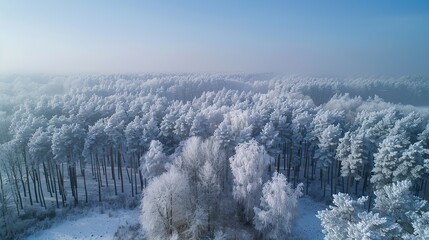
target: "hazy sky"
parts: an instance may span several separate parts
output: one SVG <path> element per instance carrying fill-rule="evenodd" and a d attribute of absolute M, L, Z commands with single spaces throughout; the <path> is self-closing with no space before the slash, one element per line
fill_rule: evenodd
<path fill-rule="evenodd" d="M 226 1 L 221 0 L 169 1 L 106 1 L 42 1 L 0 0 L 0 73 L 113 73 L 136 72 L 274 72 L 316 74 L 373 73 L 400 74 L 429 74 L 429 1 L 405 0 L 351 1 L 308 1 L 304 0 L 288 1 Z"/>

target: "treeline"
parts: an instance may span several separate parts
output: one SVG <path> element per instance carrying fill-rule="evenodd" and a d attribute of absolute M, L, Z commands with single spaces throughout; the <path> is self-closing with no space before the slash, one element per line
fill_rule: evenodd
<path fill-rule="evenodd" d="M 156 192 L 150 185 L 155 184 L 153 178 L 170 185 L 171 180 L 157 178 L 165 172 L 190 188 L 182 190 L 198 200 L 188 205 L 191 214 L 201 213 L 208 222 L 193 230 L 192 236 L 214 235 L 220 226 L 213 223 L 227 221 L 215 213 L 221 207 L 210 202 L 213 196 L 228 201 L 233 200 L 240 204 L 235 210 L 241 222 L 256 221 L 254 207 L 259 207 L 263 187 L 273 173 L 280 173 L 280 177 L 272 179 L 274 186 L 288 186 L 292 189 L 304 183 L 303 192 L 316 197 L 331 199 L 333 194 L 345 192 L 358 196 L 373 196 L 373 192 L 392 182 L 409 180 L 414 195 L 429 199 L 428 169 L 429 127 L 427 114 L 412 107 L 388 103 L 377 97 L 363 98 L 336 91 L 350 90 L 355 95 L 373 95 L 367 89 L 383 96 L 383 91 L 405 86 L 404 89 L 414 89 L 416 94 L 426 87 L 421 80 L 409 82 L 403 79 L 389 80 L 366 80 L 359 85 L 357 80 L 340 84 L 332 79 L 296 79 L 283 82 L 276 78 L 268 81 L 266 76 L 238 75 L 148 75 L 82 77 L 68 86 L 64 94 L 52 94 L 34 97 L 12 108 L 3 108 L 2 122 L 9 130 L 1 135 L 0 167 L 0 200 L 3 220 L 10 214 L 20 214 L 33 204 L 48 207 L 46 199 L 52 199 L 56 207 L 87 202 L 90 194 L 96 194 L 99 202 L 105 194 L 138 196 L 146 188 Z M 196 221 L 200 218 L 175 219 L 180 223 L 174 225 L 171 213 L 167 213 L 166 231 L 168 236 L 188 234 L 191 224 L 189 219 Z M 236 187 L 247 184 L 256 187 L 249 193 Z M 250 167 L 261 170 L 261 175 L 245 171 Z M 275 234 L 257 224 L 262 234 Z M 206 152 L 197 148 L 190 151 L 190 146 L 205 146 Z M 241 149 L 247 149 L 254 154 L 250 156 Z M 95 181 L 96 193 L 90 190 Z M 210 152 L 218 152 L 217 157 L 211 156 Z M 201 186 L 211 180 L 213 185 Z M 283 183 L 283 174 L 289 183 Z M 289 228 L 278 233 L 290 232 Z M 111 194 L 108 188 L 115 189 Z"/>

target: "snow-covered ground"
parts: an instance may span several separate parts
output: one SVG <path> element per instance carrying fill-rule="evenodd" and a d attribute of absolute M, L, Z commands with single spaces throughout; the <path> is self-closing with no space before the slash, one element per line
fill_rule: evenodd
<path fill-rule="evenodd" d="M 106 210 L 105 213 L 94 211 L 82 216 L 74 216 L 70 218 L 53 225 L 51 228 L 37 232 L 27 238 L 27 240 L 64 240 L 87 239 L 91 240 L 100 239 L 113 239 L 115 233 L 118 229 L 119 226 L 126 225 L 132 225 L 138 223 L 139 210 L 135 209 L 136 210 Z"/>
<path fill-rule="evenodd" d="M 106 210 L 103 214 L 95 210 L 87 214 L 78 216 L 71 216 L 70 218 L 53 225 L 51 228 L 37 232 L 27 238 L 27 240 L 64 240 L 87 239 L 91 240 L 102 239 L 113 239 L 115 233 L 120 226 L 137 224 L 140 213 L 138 209 L 133 210 Z M 318 211 L 327 208 L 323 203 L 319 203 L 314 201 L 308 197 L 304 197 L 299 200 L 297 217 L 293 231 L 292 236 L 297 239 L 310 240 L 316 240 L 323 239 L 323 234 L 321 230 L 320 220 L 315 216 Z"/>
<path fill-rule="evenodd" d="M 298 239 L 311 240 L 316 240 L 323 239 L 324 235 L 323 236 L 320 220 L 316 217 L 317 211 L 322 210 L 328 207 L 322 203 L 315 202 L 310 197 L 304 197 L 298 200 L 298 210 L 297 217 L 292 233 L 293 236 Z"/>

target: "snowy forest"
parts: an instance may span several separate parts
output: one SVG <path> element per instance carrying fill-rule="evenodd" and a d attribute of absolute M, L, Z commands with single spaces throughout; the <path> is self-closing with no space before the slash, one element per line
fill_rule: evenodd
<path fill-rule="evenodd" d="M 294 239 L 295 222 L 301 215 L 298 205 L 305 199 L 322 205 L 323 209 L 313 214 L 318 220 L 325 239 L 429 239 L 429 81 L 427 77 L 356 77 L 352 78 L 285 76 L 269 74 L 132 74 L 128 75 L 0 76 L 0 239 L 24 238 L 31 233 L 23 230 L 44 220 L 57 220 L 62 212 L 83 210 L 108 204 L 136 210 L 142 239 Z"/>

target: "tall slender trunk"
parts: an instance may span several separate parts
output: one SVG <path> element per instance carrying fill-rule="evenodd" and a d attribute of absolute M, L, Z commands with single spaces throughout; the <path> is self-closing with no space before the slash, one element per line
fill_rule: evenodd
<path fill-rule="evenodd" d="M 59 208 L 58 193 L 56 186 L 56 182 L 55 175 L 53 172 L 54 170 L 52 166 L 52 162 L 50 160 L 49 162 L 51 174 L 50 175 L 52 176 L 53 184 L 53 189 L 55 193 L 55 197 L 57 208 Z"/>
<path fill-rule="evenodd" d="M 364 178 L 364 180 L 362 190 L 362 196 L 363 196 L 365 192 L 368 185 L 368 174 L 369 176 L 368 172 L 365 171 Z"/>
<path fill-rule="evenodd" d="M 85 202 L 88 203 L 88 195 L 86 182 L 86 178 L 85 167 L 82 172 L 83 177 L 84 181 L 84 185 L 85 197 Z"/>
<path fill-rule="evenodd" d="M 93 177 L 95 175 L 94 171 L 95 173 L 94 169 L 93 156 L 91 153 L 90 156 L 91 170 L 92 175 Z"/>
<path fill-rule="evenodd" d="M 323 196 L 325 199 L 326 193 L 326 189 L 327 181 L 327 177 L 329 180 L 329 169 L 328 167 L 328 172 L 323 174 L 323 183 L 324 181 L 323 186 Z"/>
<path fill-rule="evenodd" d="M 143 178 L 141 170 L 139 168 L 139 172 L 140 186 L 140 190 L 142 193 L 143 189 Z"/>
<path fill-rule="evenodd" d="M 24 147 L 23 156 L 24 162 L 26 174 L 27 186 L 28 192 L 30 203 L 30 205 L 33 205 L 32 197 L 30 187 L 30 182 L 29 171 L 27 161 L 25 148 Z"/>
<path fill-rule="evenodd" d="M 11 170 L 13 175 L 13 179 L 11 179 L 11 177 L 8 171 L 6 171 L 7 176 L 9 181 L 10 182 L 14 183 L 15 190 L 13 193 L 14 202 L 16 207 L 18 217 L 20 214 L 20 209 L 23 209 L 22 199 L 21 194 L 19 190 L 19 186 L 17 177 L 16 176 L 16 171 L 14 166 L 12 166 Z"/>
<path fill-rule="evenodd" d="M 138 159 L 136 155 L 136 158 L 134 160 L 134 178 L 135 194 L 137 195 L 138 188 L 137 179 L 137 165 Z"/>
<path fill-rule="evenodd" d="M 134 196 L 134 186 L 133 171 L 133 165 L 132 163 L 133 159 L 131 156 L 130 170 L 130 174 L 129 178 L 130 176 L 131 190 L 131 194 L 133 198 Z"/>
<path fill-rule="evenodd" d="M 18 200 L 20 208 L 21 209 L 23 209 L 23 203 L 20 191 L 19 190 L 19 186 L 16 174 L 16 171 L 13 166 L 12 172 L 14 180 L 16 191 L 16 193 Z M 18 216 L 19 214 L 19 209 L 18 211 Z"/>
<path fill-rule="evenodd" d="M 51 188 L 49 174 L 44 160 L 42 164 L 43 166 L 43 172 L 44 170 L 45 179 L 47 190 L 50 194 L 50 197 L 53 197 L 52 193 L 52 189 Z"/>
<path fill-rule="evenodd" d="M 114 159 L 115 157 L 113 153 L 113 147 L 111 147 L 110 150 L 111 167 L 112 176 L 114 184 L 114 187 L 115 195 L 117 195 L 117 191 L 116 180 L 115 176 L 114 163 Z"/>
<path fill-rule="evenodd" d="M 39 203 L 39 198 L 37 189 L 36 184 L 37 186 L 37 180 L 35 174 L 34 164 L 33 163 L 31 167 L 31 171 L 30 175 L 32 179 L 34 192 L 35 196 L 35 202 L 38 203 Z"/>
<path fill-rule="evenodd" d="M 56 166 L 58 182 L 59 194 L 60 192 L 63 207 L 65 207 L 66 195 L 65 197 L 64 184 L 62 177 L 61 168 L 60 168 L 57 163 Z"/>
<path fill-rule="evenodd" d="M 121 191 L 123 194 L 124 190 L 123 176 L 122 171 L 122 165 L 121 154 L 119 150 L 118 151 L 118 168 L 119 174 L 121 181 Z"/>
<path fill-rule="evenodd" d="M 339 161 L 335 160 L 333 161 L 335 161 L 335 165 L 334 176 L 333 175 L 334 179 L 334 193 L 337 193 L 337 191 L 338 177 L 340 169 L 339 165 L 340 167 Z"/>
<path fill-rule="evenodd" d="M 69 178 L 71 193 L 72 193 L 72 197 L 75 197 L 74 186 L 73 176 L 72 169 L 71 165 L 68 164 L 67 167 Z"/>
<path fill-rule="evenodd" d="M 372 203 L 373 194 L 373 191 L 371 190 L 371 186 L 369 186 L 370 190 L 369 191 L 368 209 L 368 213 L 371 209 Z"/>
<path fill-rule="evenodd" d="M 21 164 L 18 163 L 18 159 L 17 161 L 18 166 L 18 170 L 20 177 L 21 184 L 23 189 L 24 197 L 26 197 L 27 196 L 25 182 L 23 176 L 22 170 L 21 168 Z"/>
<path fill-rule="evenodd" d="M 286 172 L 286 144 L 282 144 L 283 162 L 284 164 L 283 168 L 285 174 Z"/>
<path fill-rule="evenodd" d="M 172 234 L 173 226 L 173 200 L 172 193 L 170 193 L 170 234 Z"/>
<path fill-rule="evenodd" d="M 292 165 L 291 161 L 292 163 L 292 147 L 289 147 L 288 155 L 287 170 L 287 179 L 290 179 L 291 165 Z"/>
<path fill-rule="evenodd" d="M 331 163 L 330 170 L 330 175 L 329 173 L 330 179 L 330 192 L 332 196 L 333 194 L 334 186 L 333 186 L 335 171 L 335 167 L 334 165 L 336 164 Z M 336 161 L 335 158 L 334 161 Z"/>
<path fill-rule="evenodd" d="M 74 191 L 74 200 L 76 206 L 78 203 L 78 199 L 77 182 L 77 175 L 76 166 L 73 162 L 73 165 L 71 167 L 71 181 L 73 182 L 72 189 L 73 193 Z"/>
<path fill-rule="evenodd" d="M 107 168 L 106 156 L 104 154 L 103 158 L 104 172 L 105 177 L 106 187 L 109 187 L 108 183 Z"/>
<path fill-rule="evenodd" d="M 38 185 L 40 200 L 42 204 L 45 208 L 45 209 L 47 208 L 44 196 L 43 191 L 42 185 L 40 177 L 40 169 L 39 164 L 37 168 L 36 174 Z"/>
<path fill-rule="evenodd" d="M 304 142 L 303 155 L 303 161 L 304 165 L 303 174 L 303 179 L 306 183 L 306 185 L 308 184 L 307 180 L 308 176 L 307 171 L 308 164 L 307 151 L 307 143 Z M 307 194 L 307 189 L 305 191 Z"/>
<path fill-rule="evenodd" d="M 97 176 L 98 184 L 99 202 L 103 201 L 101 199 L 101 176 L 99 162 L 98 153 L 96 153 L 96 168 Z"/>
<path fill-rule="evenodd" d="M 1 198 L 2 214 L 5 221 L 6 219 L 5 220 L 6 213 L 6 209 L 7 211 L 6 206 L 7 208 L 6 203 L 6 198 L 5 194 L 3 181 L 1 169 L 0 171 L 0 194 Z"/>
<path fill-rule="evenodd" d="M 80 156 L 79 158 L 80 168 L 81 175 L 83 175 L 83 168 L 84 170 L 83 164 L 83 160 Z"/>

